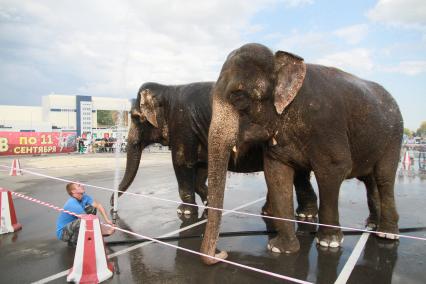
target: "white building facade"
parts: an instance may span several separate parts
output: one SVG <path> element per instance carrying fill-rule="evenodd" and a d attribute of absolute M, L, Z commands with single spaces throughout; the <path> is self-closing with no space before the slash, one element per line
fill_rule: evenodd
<path fill-rule="evenodd" d="M 76 132 L 78 136 L 92 135 L 93 138 L 111 137 L 117 137 L 123 133 L 127 134 L 129 115 L 131 104 L 130 100 L 126 99 L 72 95 L 51 94 L 42 97 L 42 106 L 10 106 L 0 105 L 0 131 L 31 132 L 65 132 L 67 131 Z"/>

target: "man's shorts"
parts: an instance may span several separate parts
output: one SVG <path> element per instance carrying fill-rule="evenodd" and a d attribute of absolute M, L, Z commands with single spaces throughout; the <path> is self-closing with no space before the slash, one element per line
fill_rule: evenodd
<path fill-rule="evenodd" d="M 76 247 L 77 243 L 81 219 L 77 219 L 72 222 L 67 224 L 63 229 L 61 239 L 62 240 L 68 243 L 68 246 L 75 247 Z"/>
<path fill-rule="evenodd" d="M 79 218 L 70 223 L 67 224 L 63 229 L 61 239 L 62 240 L 68 243 L 68 245 L 72 247 L 76 247 L 77 243 L 80 225 L 81 219 Z M 86 205 L 85 210 L 86 213 L 96 215 L 97 211 L 97 209 L 91 205 Z"/>

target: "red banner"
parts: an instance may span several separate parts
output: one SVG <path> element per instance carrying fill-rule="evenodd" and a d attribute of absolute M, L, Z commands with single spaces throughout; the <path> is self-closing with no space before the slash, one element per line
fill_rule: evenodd
<path fill-rule="evenodd" d="M 9 155 L 25 155 L 44 154 L 63 153 L 74 152 L 76 149 L 76 132 L 0 132 L 0 156 Z"/>

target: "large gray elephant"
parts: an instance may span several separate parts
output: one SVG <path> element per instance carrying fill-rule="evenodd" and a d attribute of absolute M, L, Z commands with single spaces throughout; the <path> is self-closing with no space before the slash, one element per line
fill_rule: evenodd
<path fill-rule="evenodd" d="M 214 82 L 199 82 L 185 85 L 164 85 L 156 83 L 145 83 L 139 89 L 137 98 L 132 105 L 131 114 L 131 123 L 128 135 L 127 158 L 125 174 L 119 186 L 119 191 L 126 191 L 133 181 L 137 173 L 141 159 L 142 152 L 145 147 L 154 143 L 160 143 L 171 148 L 172 161 L 177 180 L 180 197 L 184 203 L 195 204 L 195 193 L 197 193 L 203 202 L 207 202 L 207 141 L 212 112 L 211 101 Z M 246 173 L 263 171 L 263 144 L 258 145 L 250 143 L 250 137 L 246 137 L 246 143 L 242 144 L 239 151 L 233 152 L 231 158 L 227 164 L 226 168 L 233 172 Z M 299 171 L 294 180 L 299 206 L 297 210 L 298 215 L 309 217 L 317 215 L 317 198 L 309 180 L 309 172 Z M 197 207 L 185 204 L 181 204 L 178 208 L 178 213 L 191 214 L 197 212 Z M 267 201 L 263 208 L 263 213 L 267 214 L 271 211 Z M 113 206 L 113 195 L 110 202 Z"/>
<path fill-rule="evenodd" d="M 209 164 L 208 173 L 209 187 L 208 202 L 210 206 L 221 208 L 223 204 L 227 165 L 232 149 L 243 143 L 246 136 L 241 133 L 255 133 L 250 136 L 266 144 L 264 155 L 264 170 L 274 217 L 292 218 L 294 213 L 292 183 L 295 171 L 314 171 L 319 188 L 319 223 L 339 226 L 338 200 L 340 186 L 343 180 L 356 177 L 364 181 L 369 197 L 369 208 L 377 218 L 378 230 L 384 232 L 380 237 L 395 239 L 398 232 L 398 218 L 394 197 L 394 184 L 403 131 L 403 121 L 397 104 L 388 92 L 378 84 L 364 80 L 335 68 L 305 63 L 303 59 L 287 52 L 279 51 L 274 54 L 265 46 L 258 44 L 247 44 L 229 54 L 223 66 L 213 92 L 213 112 L 208 141 Z M 267 244 L 272 251 L 290 253 L 299 250 L 300 246 L 294 232 L 294 223 L 274 221 L 279 234 Z M 221 213 L 210 209 L 201 249 L 203 253 L 214 257 L 221 218 Z M 335 247 L 342 245 L 343 236 L 339 228 L 320 226 L 316 237 L 320 245 Z M 378 209 L 374 209 L 372 196 L 378 191 Z M 211 264 L 218 261 L 203 256 L 204 263 Z M 226 257 L 226 253 L 222 252 L 216 255 L 222 258 Z"/>

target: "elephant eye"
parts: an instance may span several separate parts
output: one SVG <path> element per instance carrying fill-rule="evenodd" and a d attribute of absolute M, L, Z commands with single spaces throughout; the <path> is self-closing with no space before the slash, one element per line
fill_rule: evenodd
<path fill-rule="evenodd" d="M 239 90 L 238 91 L 232 92 L 230 96 L 230 102 L 234 105 L 237 110 L 242 111 L 248 108 L 250 104 L 250 100 L 249 96 L 245 91 Z"/>

